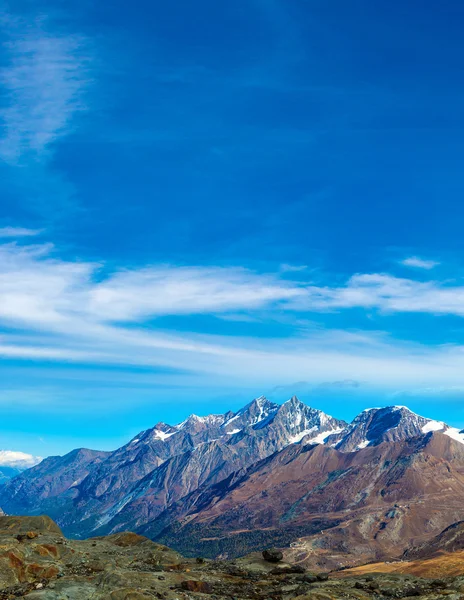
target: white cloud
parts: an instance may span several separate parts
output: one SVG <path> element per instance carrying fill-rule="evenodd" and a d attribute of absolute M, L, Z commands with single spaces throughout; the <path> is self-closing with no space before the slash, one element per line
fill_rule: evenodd
<path fill-rule="evenodd" d="M 40 229 L 31 229 L 19 227 L 14 227 L 8 226 L 6 227 L 0 228 L 0 238 L 11 238 L 30 237 L 39 235 L 44 231 Z"/>
<path fill-rule="evenodd" d="M 89 294 L 89 310 L 104 320 L 135 320 L 153 315 L 174 314 L 192 314 L 235 311 L 243 309 L 251 310 L 304 296 L 304 289 L 293 284 L 288 285 L 271 277 L 257 275 L 244 269 L 208 267 L 179 267 L 161 266 L 132 271 L 117 272 L 107 280 L 94 286 Z"/>
<path fill-rule="evenodd" d="M 430 260 L 425 260 L 420 258 L 416 256 L 412 256 L 401 261 L 402 265 L 409 267 L 422 269 L 429 270 L 439 265 L 440 263 L 436 261 Z"/>
<path fill-rule="evenodd" d="M 305 294 L 304 288 L 280 281 L 272 276 L 258 275 L 244 269 L 209 267 L 186 267 L 164 266 L 118 271 L 99 281 L 97 277 L 100 265 L 94 263 L 61 261 L 52 257 L 53 245 L 18 246 L 5 243 L 0 249 L 0 278 L 1 290 L 0 317 L 31 323 L 39 322 L 59 326 L 64 322 L 75 321 L 79 318 L 96 323 L 138 321 L 155 316 L 181 314 L 220 313 L 245 309 L 250 310 L 289 301 Z"/>
<path fill-rule="evenodd" d="M 295 265 L 284 263 L 280 265 L 280 271 L 285 273 L 286 272 L 299 272 L 307 270 L 307 265 Z"/>
<path fill-rule="evenodd" d="M 40 159 L 44 157 L 52 144 L 59 138 L 69 132 L 74 115 L 85 108 L 83 94 L 89 82 L 87 63 L 86 41 L 80 35 L 54 34 L 47 31 L 47 21 L 43 18 L 27 23 L 8 14 L 2 14 L 2 20 L 9 37 L 3 48 L 4 66 L 0 72 L 0 79 L 4 100 L 0 113 L 4 134 L 0 142 L 0 156 L 7 162 L 13 165 L 21 164 L 24 158 Z"/>
<path fill-rule="evenodd" d="M 31 467 L 41 462 L 42 458 L 30 455 L 23 452 L 6 450 L 0 450 L 0 467 L 5 466 L 12 467 L 20 469 L 26 469 Z"/>
<path fill-rule="evenodd" d="M 97 263 L 63 260 L 56 257 L 54 247 L 46 244 L 23 246 L 10 243 L 0 245 L 0 325 L 8 328 L 0 337 L 0 355 L 4 357 L 103 364 L 157 366 L 177 370 L 171 379 L 179 385 L 185 371 L 190 382 L 196 376 L 201 384 L 229 383 L 231 387 L 250 383 L 266 387 L 298 381 L 302 377 L 314 383 L 352 380 L 389 387 L 393 385 L 423 387 L 464 385 L 464 348 L 457 346 L 425 346 L 391 339 L 383 333 L 312 329 L 309 334 L 297 333 L 293 337 L 263 339 L 240 336 L 208 335 L 165 330 L 157 326 L 156 317 L 194 314 L 233 315 L 240 311 L 246 314 L 276 315 L 303 311 L 312 312 L 358 308 L 395 312 L 426 312 L 464 316 L 464 287 L 433 282 L 419 282 L 383 274 L 359 274 L 350 278 L 345 285 L 336 287 L 308 285 L 271 275 L 258 274 L 242 268 L 156 266 L 107 272 Z"/>
<path fill-rule="evenodd" d="M 435 281 L 421 282 L 411 279 L 399 278 L 386 274 L 357 274 L 350 278 L 345 286 L 336 288 L 324 287 L 308 287 L 308 298 L 306 302 L 307 308 L 315 310 L 349 308 L 362 308 L 377 309 L 387 312 L 419 312 L 435 314 L 464 316 L 464 285 L 449 285 Z"/>

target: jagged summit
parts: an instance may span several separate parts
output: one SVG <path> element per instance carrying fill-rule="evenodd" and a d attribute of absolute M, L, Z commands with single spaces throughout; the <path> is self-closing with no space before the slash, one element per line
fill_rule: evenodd
<path fill-rule="evenodd" d="M 290 399 L 280 406 L 275 416 L 275 420 L 283 424 L 290 432 L 289 443 L 296 443 L 304 439 L 305 442 L 322 443 L 328 436 L 340 433 L 348 425 L 344 421 L 333 418 L 322 411 L 311 407 L 305 404 L 296 396 L 292 396 Z"/>
<path fill-rule="evenodd" d="M 426 418 L 415 413 L 405 406 L 397 405 L 378 408 L 364 409 L 350 424 L 343 433 L 339 440 L 331 445 L 344 452 L 351 452 L 387 441 L 400 441 L 419 436 L 432 431 L 441 431 L 447 435 L 459 441 L 464 441 L 464 437 L 457 429 L 451 428 L 443 422 L 439 422 Z"/>
<path fill-rule="evenodd" d="M 263 396 L 260 396 L 249 403 L 235 413 L 231 411 L 221 414 L 213 414 L 202 416 L 192 414 L 180 423 L 176 425 L 170 425 L 163 422 L 159 422 L 151 429 L 146 430 L 137 435 L 130 443 L 146 442 L 157 440 L 165 441 L 172 436 L 179 433 L 189 434 L 195 437 L 206 432 L 210 432 L 212 436 L 216 437 L 226 434 L 232 434 L 242 430 L 245 427 L 252 427 L 267 419 L 274 414 L 279 409 L 279 405 L 273 403 Z"/>
<path fill-rule="evenodd" d="M 205 426 L 212 425 L 222 425 L 225 419 L 225 415 L 219 414 L 212 414 L 205 416 L 199 416 L 195 414 L 191 414 L 189 417 L 178 425 L 175 426 L 175 429 L 179 430 L 184 429 L 190 426 L 196 426 L 200 424 Z"/>
<path fill-rule="evenodd" d="M 241 432 L 245 429 L 260 429 L 268 427 L 273 423 L 275 427 L 283 426 L 288 433 L 286 443 L 296 443 L 304 439 L 305 443 L 328 443 L 339 450 L 346 452 L 352 452 L 383 441 L 392 441 L 404 439 L 432 431 L 440 431 L 456 440 L 464 443 L 464 430 L 450 427 L 445 423 L 420 416 L 405 406 L 400 405 L 366 408 L 348 424 L 306 404 L 295 395 L 281 405 L 275 403 L 263 396 L 256 398 L 235 413 L 231 411 L 224 414 L 213 414 L 202 416 L 192 414 L 180 423 L 174 426 L 161 422 L 137 435 L 128 445 L 144 443 L 175 442 L 173 436 L 180 433 L 189 434 L 193 440 L 192 448 L 196 445 L 195 438 L 199 444 L 212 439 L 217 439 L 226 434 L 230 436 Z"/>
<path fill-rule="evenodd" d="M 71 535 L 83 536 L 141 527 L 146 523 L 157 519 L 174 504 L 200 489 L 207 489 L 230 477 L 235 477 L 272 456 L 288 450 L 288 456 L 315 451 L 320 459 L 344 462 L 352 460 L 349 456 L 368 447 L 367 454 L 371 455 L 373 448 L 389 442 L 408 444 L 413 438 L 428 444 L 429 437 L 435 438 L 433 453 L 446 452 L 451 440 L 443 438 L 443 434 L 454 441 L 464 443 L 464 433 L 439 421 L 425 418 L 402 406 L 365 409 L 349 424 L 308 405 L 295 396 L 281 404 L 277 404 L 261 395 L 237 411 L 203 416 L 193 414 L 175 426 L 161 422 L 137 435 L 125 445 L 113 452 L 74 451 L 63 457 L 51 457 L 0 487 L 0 506 L 9 513 L 39 514 L 52 508 L 53 515 L 62 514 L 59 521 Z"/>
<path fill-rule="evenodd" d="M 224 430 L 230 433 L 237 433 L 245 427 L 255 427 L 266 422 L 275 415 L 280 406 L 270 401 L 264 396 L 260 396 L 249 403 L 230 417 L 223 425 Z"/>

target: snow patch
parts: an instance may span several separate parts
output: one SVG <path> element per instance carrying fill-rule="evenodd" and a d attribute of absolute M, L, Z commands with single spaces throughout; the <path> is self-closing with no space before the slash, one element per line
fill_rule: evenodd
<path fill-rule="evenodd" d="M 239 418 L 240 414 L 238 412 L 236 415 L 231 418 L 223 425 L 224 427 L 228 425 L 232 422 Z"/>
<path fill-rule="evenodd" d="M 328 436 L 332 434 L 332 432 L 323 432 L 321 433 L 320 433 L 316 436 L 305 441 L 309 442 L 307 443 L 319 444 L 323 444 Z"/>
<path fill-rule="evenodd" d="M 295 435 L 288 438 L 288 442 L 289 444 L 293 444 L 297 443 L 302 440 L 302 438 L 316 430 L 318 430 L 316 426 L 311 427 L 313 428 L 303 430 L 303 431 Z"/>
<path fill-rule="evenodd" d="M 443 432 L 444 434 L 457 441 L 464 444 L 464 433 L 462 433 L 459 429 L 455 428 L 449 428 Z"/>
<path fill-rule="evenodd" d="M 85 477 L 83 477 L 79 479 L 74 481 L 71 485 L 70 488 L 77 486 L 82 482 Z"/>
<path fill-rule="evenodd" d="M 341 428 L 338 428 L 330 430 L 321 432 L 304 442 L 318 444 L 323 444 L 329 436 L 341 433 L 345 429 Z M 289 443 L 297 443 L 303 439 L 307 435 L 308 435 L 319 428 L 315 425 L 313 428 L 307 429 L 296 435 L 289 438 Z"/>
<path fill-rule="evenodd" d="M 442 422 L 434 421 L 435 420 L 430 420 L 429 422 L 425 424 L 422 428 L 422 433 L 427 433 L 433 431 L 439 431 L 444 429 L 446 425 Z"/>
<path fill-rule="evenodd" d="M 357 445 L 356 449 L 359 450 L 364 448 L 368 446 L 371 442 L 371 440 L 364 440 L 364 441 Z"/>
<path fill-rule="evenodd" d="M 163 441 L 164 441 L 169 438 L 176 433 L 178 433 L 177 431 L 170 433 L 166 433 L 161 430 L 155 430 L 155 437 Z"/>
<path fill-rule="evenodd" d="M 422 432 L 426 433 L 434 431 L 441 431 L 445 435 L 459 442 L 464 444 L 464 434 L 458 428 L 448 427 L 444 422 L 434 421 L 436 420 L 431 420 L 422 427 Z"/>

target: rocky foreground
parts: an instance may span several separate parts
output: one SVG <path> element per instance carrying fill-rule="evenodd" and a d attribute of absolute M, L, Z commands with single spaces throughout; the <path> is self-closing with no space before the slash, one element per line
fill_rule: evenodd
<path fill-rule="evenodd" d="M 391 598 L 464 599 L 464 576 L 427 579 L 408 574 L 386 573 L 381 574 L 340 572 L 330 574 L 309 572 L 302 566 L 283 563 L 280 553 L 256 554 L 232 561 L 186 559 L 175 551 L 133 533 L 120 533 L 101 538 L 78 541 L 65 539 L 58 526 L 48 517 L 5 517 L 0 517 L 0 600 L 23 598 L 39 600 L 134 600 L 208 598 L 215 600 L 224 599 L 284 600 L 296 598 L 309 600 Z"/>

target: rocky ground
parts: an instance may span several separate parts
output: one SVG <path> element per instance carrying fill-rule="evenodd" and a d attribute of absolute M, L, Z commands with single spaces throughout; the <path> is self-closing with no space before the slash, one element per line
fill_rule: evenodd
<path fill-rule="evenodd" d="M 233 561 L 215 561 L 200 559 L 185 559 L 175 551 L 132 533 L 123 533 L 80 541 L 65 539 L 56 524 L 47 517 L 0 517 L 0 600 L 23 598 L 39 600 L 152 600 L 156 598 L 169 600 L 210 599 L 286 600 L 292 598 L 315 600 L 345 599 L 420 598 L 431 600 L 445 598 L 452 600 L 464 599 L 464 576 L 427 579 L 408 574 L 388 573 L 377 574 L 367 573 L 313 573 L 298 565 L 285 564 L 278 556 L 266 554 L 267 561 L 258 553 Z"/>

